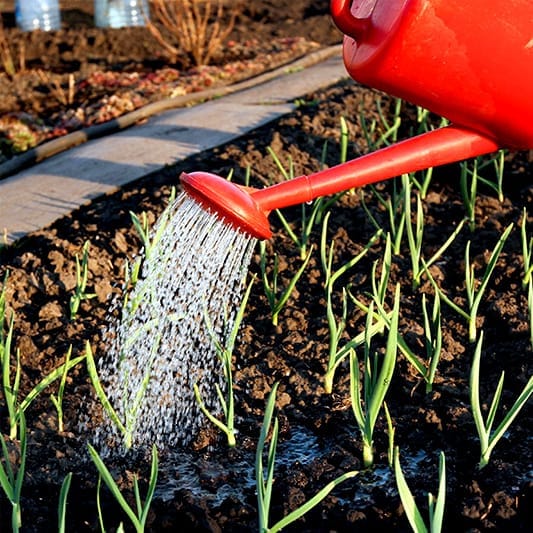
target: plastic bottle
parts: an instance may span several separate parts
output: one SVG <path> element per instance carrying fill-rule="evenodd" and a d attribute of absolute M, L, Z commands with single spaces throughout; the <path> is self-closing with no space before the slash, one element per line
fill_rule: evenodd
<path fill-rule="evenodd" d="M 94 8 L 95 24 L 98 27 L 104 28 L 108 27 L 113 28 L 118 28 L 132 26 L 145 26 L 145 16 L 149 16 L 148 0 L 95 0 Z"/>
<path fill-rule="evenodd" d="M 60 29 L 61 25 L 61 18 L 58 0 L 17 0 L 15 4 L 15 16 L 18 27 L 25 31 L 40 30 L 48 31 Z"/>

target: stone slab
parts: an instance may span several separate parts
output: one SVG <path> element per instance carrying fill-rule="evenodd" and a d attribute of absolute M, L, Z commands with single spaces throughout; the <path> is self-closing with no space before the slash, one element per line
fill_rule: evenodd
<path fill-rule="evenodd" d="M 151 118 L 144 123 L 106 137 L 91 141 L 55 156 L 0 182 L 0 231 L 12 242 L 31 232 L 45 227 L 84 204 L 103 194 L 113 192 L 123 185 L 203 151 L 222 145 L 260 126 L 277 119 L 295 109 L 294 101 L 307 93 L 327 86 L 347 76 L 340 54 L 298 72 L 288 72 L 283 76 L 241 92 L 189 108 L 173 110 Z"/>

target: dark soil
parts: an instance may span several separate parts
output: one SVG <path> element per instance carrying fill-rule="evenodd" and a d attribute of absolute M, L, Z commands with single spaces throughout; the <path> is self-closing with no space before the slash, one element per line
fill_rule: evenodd
<path fill-rule="evenodd" d="M 91 2 L 66 2 L 62 15 L 63 29 L 55 32 L 23 32 L 14 27 L 13 13 L 7 12 L 3 16 L 6 38 L 16 74 L 4 72 L 0 63 L 0 163 L 46 141 L 89 126 L 103 123 L 155 101 L 224 86 L 253 76 L 297 58 L 320 46 L 340 42 L 341 35 L 328 16 L 328 1 L 304 1 L 289 4 L 278 1 L 245 3 L 239 11 L 232 32 L 207 65 L 195 65 L 191 56 L 185 53 L 171 59 L 146 28 L 100 29 L 94 27 Z M 168 33 L 162 32 L 170 42 L 174 42 Z"/>
<path fill-rule="evenodd" d="M 267 396 L 276 380 L 280 382 L 276 412 L 280 422 L 280 440 L 271 511 L 271 524 L 290 512 L 340 474 L 352 470 L 362 470 L 288 530 L 297 531 L 409 531 L 409 527 L 387 463 L 388 428 L 382 412 L 375 431 L 376 465 L 363 472 L 361 440 L 349 402 L 349 376 L 346 364 L 338 369 L 333 394 L 326 394 L 322 386 L 329 345 L 323 275 L 319 256 L 320 226 L 316 224 L 310 238 L 316 249 L 276 328 L 260 280 L 254 284 L 235 356 L 235 386 L 238 433 L 236 449 L 228 450 L 221 435 L 208 426 L 195 439 L 193 448 L 162 454 L 159 486 L 149 517 L 149 531 L 256 531 L 257 507 L 252 467 Z M 0 276 L 10 271 L 6 287 L 8 316 L 14 316 L 14 346 L 21 352 L 20 398 L 63 360 L 70 344 L 74 355 L 83 354 L 88 340 L 98 358 L 107 352 L 101 333 L 109 318 L 110 295 L 120 294 L 124 264 L 139 252 L 140 243 L 128 212 L 147 212 L 151 223 L 158 218 L 181 171 L 207 170 L 224 176 L 233 171 L 235 181 L 242 183 L 249 167 L 253 186 L 282 179 L 268 148 L 299 174 L 318 171 L 326 142 L 326 165 L 339 162 L 341 116 L 348 123 L 350 159 L 369 149 L 359 121 L 361 110 L 369 120 L 378 118 L 377 101 L 387 114 L 392 100 L 348 81 L 306 96 L 297 111 L 230 144 L 199 155 L 99 199 L 0 252 Z M 427 517 L 426 493 L 437 491 L 438 451 L 445 451 L 447 479 L 445 531 L 529 531 L 532 521 L 531 408 L 526 406 L 495 449 L 488 467 L 478 471 L 479 443 L 469 405 L 469 376 L 474 345 L 468 342 L 465 320 L 443 303 L 443 351 L 433 391 L 427 395 L 419 375 L 400 354 L 387 398 L 406 477 L 420 507 Z M 502 203 L 489 187 L 481 187 L 477 197 L 475 230 L 464 229 L 432 271 L 450 299 L 465 306 L 464 251 L 468 239 L 478 279 L 497 240 L 510 222 L 516 223 L 489 283 L 478 314 L 479 327 L 484 333 L 482 360 L 482 399 L 489 405 L 502 370 L 506 370 L 500 417 L 509 409 L 531 374 L 531 345 L 526 293 L 521 285 L 523 263 L 519 226 L 524 206 L 532 213 L 533 183 L 528 154 L 507 154 Z M 56 527 L 59 490 L 66 473 L 74 472 L 67 507 L 67 531 L 99 531 L 97 507 L 97 474 L 85 449 L 90 436 L 79 431 L 79 413 L 93 392 L 83 363 L 70 371 L 65 392 L 65 432 L 57 431 L 57 415 L 48 395 L 58 389 L 53 385 L 27 408 L 28 454 L 22 496 L 23 531 L 54 531 Z M 395 190 L 393 181 L 343 196 L 332 206 L 327 239 L 336 239 L 334 263 L 338 267 L 359 253 L 376 231 L 361 201 L 386 232 L 391 227 L 377 194 L 389 199 Z M 459 188 L 460 168 L 454 165 L 435 171 L 424 205 L 424 257 L 430 257 L 466 215 Z M 289 2 L 254 2 L 255 15 L 240 23 L 262 41 L 275 36 L 295 35 L 327 23 L 327 2 Z M 424 292 L 432 302 L 433 288 L 424 276 L 420 289 L 413 289 L 408 247 L 405 237 L 399 254 L 394 256 L 387 296 L 390 304 L 396 282 L 402 286 L 400 333 L 417 356 L 425 358 L 421 301 Z M 301 265 L 299 253 L 273 212 L 271 219 L 274 236 L 266 248 L 279 256 L 281 281 L 286 283 Z M 83 303 L 75 320 L 69 320 L 69 301 L 75 286 L 75 259 L 86 240 L 91 240 L 88 289 L 98 296 Z M 385 243 L 381 238 L 345 279 L 353 294 L 363 298 L 371 291 L 372 262 L 382 259 Z M 149 462 L 127 458 L 108 465 L 132 503 L 132 474 L 146 478 Z M 101 506 L 106 527 L 112 531 L 125 518 L 104 488 Z M 349 306 L 346 340 L 364 328 L 364 314 Z M 415 126 L 413 107 L 403 105 L 401 138 Z M 0 498 L 0 524 L 10 524 L 10 504 L 3 494 Z M 284 212 L 297 231 L 301 220 L 300 207 Z M 2 402 L 0 412 L 3 435 L 8 433 L 7 410 Z M 249 272 L 259 274 L 259 255 L 254 256 Z M 341 313 L 340 294 L 336 294 L 336 313 Z M 482 174 L 492 179 L 490 168 Z M 15 452 L 18 442 L 9 442 Z"/>

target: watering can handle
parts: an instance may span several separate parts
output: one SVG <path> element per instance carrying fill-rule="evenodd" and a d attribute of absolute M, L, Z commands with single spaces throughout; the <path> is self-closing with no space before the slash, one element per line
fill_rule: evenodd
<path fill-rule="evenodd" d="M 352 7 L 354 0 L 330 0 L 330 9 L 333 20 L 338 28 L 346 35 L 357 40 L 369 28 L 371 21 L 371 16 L 372 10 L 377 0 L 355 0 L 357 5 Z"/>

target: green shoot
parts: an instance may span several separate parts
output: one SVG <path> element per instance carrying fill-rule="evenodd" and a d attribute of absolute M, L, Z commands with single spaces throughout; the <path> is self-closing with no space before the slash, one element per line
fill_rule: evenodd
<path fill-rule="evenodd" d="M 146 212 L 142 212 L 140 217 L 130 211 L 130 215 L 133 224 L 141 240 L 144 252 L 144 257 L 149 258 L 152 252 L 161 238 L 170 218 L 172 217 L 171 207 L 176 195 L 176 189 L 173 187 L 170 193 L 167 206 L 159 218 L 156 226 L 153 231 L 151 230 Z"/>
<path fill-rule="evenodd" d="M 275 164 L 285 180 L 289 180 L 294 178 L 294 170 L 292 160 L 289 155 L 289 168 L 290 169 L 286 170 L 283 164 L 277 155 L 271 147 L 267 147 L 267 151 L 272 158 Z"/>
<path fill-rule="evenodd" d="M 352 478 L 359 473 L 355 471 L 350 471 L 338 477 L 328 484 L 309 500 L 272 526 L 269 526 L 270 505 L 274 480 L 274 474 L 277 444 L 279 432 L 278 418 L 274 418 L 274 422 L 272 426 L 272 420 L 275 404 L 278 383 L 275 383 L 271 391 L 268 399 L 259 440 L 256 452 L 255 467 L 258 509 L 259 533 L 276 533 L 300 518 L 319 503 L 337 486 L 346 480 Z M 263 460 L 267 439 L 270 432 L 271 438 L 267 453 L 266 473 Z"/>
<path fill-rule="evenodd" d="M 492 158 L 496 174 L 496 183 L 489 182 L 484 180 L 487 185 L 494 189 L 497 194 L 499 202 L 503 202 L 504 198 L 503 189 L 503 181 L 505 162 L 505 150 L 500 150 L 496 157 Z"/>
<path fill-rule="evenodd" d="M 152 449 L 151 470 L 146 497 L 143 503 L 140 493 L 139 484 L 137 476 L 133 477 L 133 485 L 135 501 L 135 509 L 133 509 L 122 494 L 119 488 L 108 469 L 100 457 L 97 451 L 88 443 L 88 447 L 91 458 L 97 469 L 101 478 L 105 483 L 113 496 L 130 520 L 137 533 L 141 533 L 145 531 L 146 522 L 157 482 L 158 472 L 158 456 L 157 449 L 154 445 Z"/>
<path fill-rule="evenodd" d="M 380 123 L 374 119 L 369 123 L 367 114 L 363 108 L 361 110 L 359 121 L 366 141 L 370 151 L 379 149 L 382 145 L 387 145 L 396 142 L 399 128 L 401 124 L 401 116 L 402 99 L 396 99 L 394 105 L 394 110 L 390 114 L 384 112 L 383 105 L 379 97 L 376 102 Z M 392 119 L 387 118 L 388 114 Z M 377 140 L 374 139 L 378 136 Z"/>
<path fill-rule="evenodd" d="M 475 271 L 470 259 L 470 247 L 471 241 L 468 241 L 465 251 L 465 286 L 467 294 L 468 310 L 464 310 L 449 298 L 437 284 L 424 262 L 424 269 L 429 279 L 435 290 L 443 301 L 465 319 L 468 323 L 469 339 L 471 343 L 475 342 L 477 334 L 476 319 L 481 301 L 504 245 L 513 227 L 513 222 L 506 229 L 500 238 L 492 251 L 488 262 L 480 282 L 476 283 Z"/>
<path fill-rule="evenodd" d="M 470 261 L 470 241 L 468 241 L 465 252 L 465 284 L 469 306 L 469 338 L 470 342 L 475 342 L 476 336 L 476 320 L 477 314 L 481 300 L 486 289 L 491 275 L 495 267 L 506 240 L 513 228 L 512 222 L 506 229 L 496 245 L 491 255 L 478 289 L 476 292 L 476 284 L 474 268 Z"/>
<path fill-rule="evenodd" d="M 102 476 L 99 474 L 98 478 L 96 490 L 96 504 L 99 524 L 100 526 L 100 531 L 103 533 L 106 531 L 103 517 L 103 513 L 101 503 L 101 492 Z M 124 530 L 122 521 L 117 529 L 117 533 Z"/>
<path fill-rule="evenodd" d="M 147 250 L 150 254 L 151 246 L 149 236 L 149 224 L 147 216 L 145 212 L 142 212 L 140 219 L 137 215 L 130 211 L 130 216 L 133 224 L 143 244 L 143 250 Z M 135 286 L 138 282 L 143 262 L 143 257 L 138 255 L 134 260 L 130 267 L 130 261 L 126 258 L 124 265 L 125 281 L 125 287 L 130 289 Z M 124 296 L 123 308 L 127 305 L 129 298 L 129 293 L 126 289 Z"/>
<path fill-rule="evenodd" d="M 307 255 L 307 247 L 309 243 L 312 230 L 317 219 L 323 211 L 323 198 L 318 198 L 312 202 L 312 206 L 311 213 L 307 216 L 308 206 L 305 202 L 301 205 L 302 215 L 301 219 L 302 221 L 301 236 L 298 237 L 281 211 L 275 210 L 285 230 L 291 239 L 297 246 L 300 252 L 300 257 L 303 261 Z"/>
<path fill-rule="evenodd" d="M 528 312 L 530 335 L 530 340 L 531 346 L 533 349 L 533 236 L 528 238 L 527 229 L 528 214 L 526 209 L 524 206 L 522 219 L 520 224 L 523 267 L 522 286 L 527 292 Z"/>
<path fill-rule="evenodd" d="M 384 304 L 388 286 L 390 276 L 392 261 L 392 247 L 389 233 L 387 235 L 385 247 L 381 264 L 381 273 L 378 282 L 377 269 L 379 262 L 378 260 L 374 261 L 372 268 L 372 274 L 371 279 L 373 299 L 380 308 L 382 308 Z"/>
<path fill-rule="evenodd" d="M 225 434 L 227 438 L 228 446 L 233 447 L 236 445 L 236 432 L 235 428 L 232 361 L 233 352 L 238 333 L 243 319 L 245 310 L 255 278 L 250 281 L 245 292 L 237 313 L 232 330 L 229 336 L 226 346 L 223 346 L 216 334 L 208 316 L 207 310 L 204 311 L 204 319 L 207 325 L 208 331 L 215 348 L 217 356 L 222 366 L 226 389 L 225 396 L 218 384 L 216 386 L 217 396 L 221 406 L 225 422 L 221 421 L 208 410 L 202 399 L 198 385 L 195 383 L 193 387 L 196 400 L 201 410 L 210 421 Z"/>
<path fill-rule="evenodd" d="M 502 191 L 505 156 L 504 151 L 499 151 L 496 157 L 485 160 L 476 157 L 472 162 L 468 161 L 460 163 L 461 169 L 460 186 L 461 192 L 471 232 L 475 230 L 475 208 L 478 190 L 478 182 L 483 184 L 491 188 L 496 192 L 500 202 L 503 201 L 503 189 Z M 486 179 L 480 175 L 480 170 L 492 164 L 496 172 L 496 183 Z"/>
<path fill-rule="evenodd" d="M 264 415 L 263 422 L 256 452 L 255 465 L 256 487 L 258 506 L 259 530 L 262 533 L 269 531 L 268 525 L 270 505 L 274 478 L 274 472 L 277 443 L 279 431 L 279 423 L 276 417 L 272 428 L 272 418 L 275 405 L 276 394 L 279 383 L 275 383 L 270 393 Z M 263 456 L 268 435 L 271 429 L 272 433 L 268 453 L 266 476 L 264 471 Z"/>
<path fill-rule="evenodd" d="M 366 468 L 372 466 L 374 458 L 373 443 L 373 434 L 378 415 L 383 405 L 385 396 L 390 385 L 395 366 L 398 347 L 398 331 L 400 292 L 398 284 L 395 293 L 395 298 L 385 353 L 382 358 L 370 348 L 372 336 L 371 331 L 374 314 L 373 309 L 374 302 L 370 303 L 370 311 L 367 316 L 367 323 L 365 331 L 364 358 L 363 366 L 364 372 L 361 381 L 361 374 L 355 349 L 350 351 L 350 388 L 352 407 L 356 421 L 363 439 L 363 463 Z"/>
<path fill-rule="evenodd" d="M 306 256 L 312 230 L 315 225 L 320 222 L 330 206 L 340 197 L 345 193 L 341 192 L 333 195 L 328 199 L 321 197 L 311 202 L 301 204 L 301 226 L 300 235 L 298 236 L 282 213 L 278 209 L 276 212 L 285 230 L 290 238 L 297 246 L 300 252 L 300 257 L 303 261 Z M 348 157 L 349 135 L 348 127 L 345 119 L 341 116 L 340 121 L 340 163 L 345 163 Z M 293 179 L 294 175 L 292 160 L 289 161 L 289 170 L 287 171 L 278 157 L 269 146 L 268 151 L 285 180 Z M 322 164 L 324 164 L 327 151 L 327 140 L 324 144 L 322 154 Z M 384 114 L 382 117 L 385 120 Z"/>
<path fill-rule="evenodd" d="M 527 295 L 528 307 L 529 325 L 530 333 L 530 341 L 532 349 L 533 349 L 533 282 L 530 281 L 528 285 L 528 297 Z"/>
<path fill-rule="evenodd" d="M 100 381 L 91 347 L 88 340 L 86 343 L 86 362 L 88 374 L 95 391 L 96 395 L 109 419 L 113 422 L 125 438 L 125 442 L 126 448 L 130 448 L 132 436 L 124 424 L 120 419 L 107 396 Z"/>
<path fill-rule="evenodd" d="M 72 472 L 69 472 L 63 481 L 59 496 L 58 515 L 58 533 L 65 533 L 66 529 L 66 510 L 68 493 L 70 488 L 72 476 Z"/>
<path fill-rule="evenodd" d="M 433 384 L 442 349 L 442 329 L 440 299 L 439 294 L 437 291 L 434 297 L 433 305 L 431 313 L 428 312 L 425 293 L 422 297 L 422 306 L 424 321 L 424 332 L 426 352 L 428 364 L 427 372 L 425 376 L 426 388 L 426 394 L 432 391 Z"/>
<path fill-rule="evenodd" d="M 344 117 L 340 117 L 340 140 L 341 138 L 340 147 L 340 163 L 343 163 L 347 161 L 348 155 L 349 136 L 348 127 L 346 121 Z"/>
<path fill-rule="evenodd" d="M 499 201 L 503 202 L 504 198 L 503 191 L 503 177 L 505 165 L 505 151 L 500 149 L 497 154 L 487 158 L 478 158 L 478 177 L 479 182 L 493 190 L 497 195 Z M 495 174 L 495 181 L 485 178 L 479 172 L 485 168 L 493 166 Z"/>
<path fill-rule="evenodd" d="M 414 227 L 411 221 L 411 183 L 408 175 L 403 175 L 402 179 L 404 194 L 404 200 L 406 223 L 406 230 L 412 268 L 413 282 L 413 287 L 417 289 L 420 285 L 420 281 L 424 268 L 421 263 L 424 228 L 424 216 L 420 192 L 416 196 L 416 212 L 415 216 Z M 427 268 L 438 260 L 452 243 L 460 232 L 466 220 L 463 219 L 445 242 L 426 263 Z"/>
<path fill-rule="evenodd" d="M 412 182 L 420 194 L 422 201 L 426 198 L 433 175 L 433 168 L 431 167 L 418 173 L 414 173 L 410 175 Z M 416 135 L 430 131 L 433 127 L 429 120 L 430 116 L 430 111 L 417 105 L 417 116 L 418 128 L 409 135 L 411 136 Z M 448 120 L 441 117 L 437 128 L 444 127 L 449 124 Z M 417 176 L 421 174 L 421 179 Z"/>
<path fill-rule="evenodd" d="M 151 250 L 150 233 L 150 226 L 147 214 L 144 210 L 138 217 L 134 212 L 130 211 L 130 217 L 135 228 L 141 240 L 146 255 L 148 256 Z"/>
<path fill-rule="evenodd" d="M 382 333 L 385 328 L 390 328 L 392 312 L 387 312 L 383 305 L 373 299 L 373 303 L 376 304 L 377 310 L 375 311 L 356 298 L 348 289 L 347 294 L 357 307 L 367 313 L 372 312 L 373 318 L 376 322 L 373 325 L 373 334 L 378 333 Z M 414 353 L 409 347 L 402 336 L 398 333 L 398 347 L 405 357 L 422 377 L 426 376 L 427 370 L 424 364 Z M 355 348 L 363 343 L 355 341 L 359 336 L 345 346 L 345 348 Z"/>
<path fill-rule="evenodd" d="M 2 376 L 1 388 L 7 409 L 10 427 L 10 438 L 16 439 L 20 416 L 36 398 L 41 393 L 56 380 L 60 378 L 72 368 L 84 359 L 84 355 L 67 361 L 40 380 L 21 402 L 19 396 L 21 373 L 20 350 L 15 351 L 14 375 L 12 375 L 11 355 L 14 321 L 14 315 L 12 315 L 6 333 L 4 333 L 5 313 L 5 299 L 6 283 L 0 294 L 0 368 Z"/>
<path fill-rule="evenodd" d="M 81 263 L 78 255 L 76 255 L 76 285 L 74 294 L 71 295 L 70 302 L 70 319 L 73 320 L 76 318 L 81 302 L 96 297 L 96 293 L 88 293 L 86 292 L 88 277 L 88 266 L 90 242 L 86 241 L 83 246 Z"/>
<path fill-rule="evenodd" d="M 289 299 L 298 281 L 302 275 L 312 255 L 313 248 L 312 246 L 302 264 L 296 273 L 289 282 L 285 290 L 278 295 L 278 256 L 274 253 L 274 263 L 272 273 L 272 281 L 270 281 L 266 264 L 267 260 L 266 253 L 266 245 L 265 241 L 260 241 L 260 265 L 264 290 L 269 304 L 272 311 L 272 325 L 277 326 L 278 324 L 279 314 Z"/>
<path fill-rule="evenodd" d="M 249 166 L 247 166 L 245 173 L 244 181 L 244 185 L 247 187 L 250 187 L 251 171 L 251 167 Z"/>
<path fill-rule="evenodd" d="M 16 349 L 15 366 L 15 372 L 13 377 L 11 374 L 11 348 L 13 332 L 14 317 L 12 314 L 7 333 L 3 340 L 3 344 L 0 349 L 2 376 L 2 389 L 10 423 L 10 435 L 12 439 L 16 438 L 17 427 L 20 410 L 18 403 L 18 398 L 20 383 L 21 372 L 20 355 L 20 350 Z M 3 326 L 3 319 L 0 323 L 0 330 Z"/>
<path fill-rule="evenodd" d="M 303 516 L 328 496 L 332 490 L 345 481 L 354 477 L 360 473 L 357 471 L 350 471 L 339 476 L 332 481 L 325 485 L 322 489 L 306 502 L 296 509 L 280 520 L 273 526 L 263 531 L 267 531 L 270 533 L 276 533 L 280 531 Z"/>
<path fill-rule="evenodd" d="M 152 230 L 149 223 L 147 213 L 143 211 L 140 216 L 130 211 L 130 216 L 134 227 L 138 234 L 142 244 L 144 259 L 148 259 L 159 242 L 172 215 L 171 209 L 176 196 L 176 188 L 172 187 L 168 200 L 168 205 L 160 216 L 156 227 Z M 135 286 L 138 280 L 143 261 L 143 257 L 138 257 L 130 268 L 128 262 L 125 263 L 125 278 L 126 286 L 130 285 Z M 128 300 L 128 294 L 126 293 L 123 305 L 125 307 Z"/>
<path fill-rule="evenodd" d="M 20 403 L 18 411 L 17 419 L 21 412 L 25 412 L 31 403 L 49 386 L 55 381 L 63 376 L 65 372 L 67 372 L 86 358 L 84 354 L 73 359 L 66 361 L 47 375 L 31 389 L 31 391 L 24 397 Z M 12 438 L 16 438 L 16 430 L 12 427 L 11 434 Z"/>
<path fill-rule="evenodd" d="M 345 330 L 347 315 L 347 307 L 346 290 L 342 289 L 342 315 L 340 320 L 337 320 L 333 308 L 333 299 L 335 283 L 341 276 L 345 274 L 358 263 L 381 236 L 381 230 L 377 231 L 361 252 L 334 272 L 332 266 L 335 242 L 334 239 L 328 249 L 326 242 L 327 230 L 330 212 L 328 212 L 324 218 L 322 228 L 320 253 L 322 266 L 325 275 L 326 307 L 330 343 L 329 346 L 329 357 L 324 382 L 324 386 L 326 393 L 331 394 L 333 387 L 333 382 L 336 369 L 343 360 L 349 353 L 349 349 L 339 347 Z"/>
<path fill-rule="evenodd" d="M 33 388 L 28 394 L 18 405 L 17 400 L 19 389 L 18 385 L 19 377 L 15 378 L 14 382 L 16 385 L 11 389 L 9 393 L 6 393 L 6 387 L 9 388 L 9 377 L 4 385 L 4 395 L 8 407 L 8 411 L 14 415 L 10 417 L 10 438 L 16 438 L 17 434 L 17 428 L 18 420 L 21 415 L 37 397 L 41 393 L 56 380 L 62 376 L 66 369 L 67 372 L 83 360 L 85 356 L 79 356 L 61 365 L 55 369 L 38 383 Z M 16 376 L 20 376 L 20 361 L 17 355 L 17 365 Z"/>
<path fill-rule="evenodd" d="M 387 455 L 389 466 L 392 470 L 393 466 L 394 456 L 395 434 L 395 429 L 391 415 L 388 407 L 387 402 L 383 401 L 383 405 L 387 423 L 388 441 L 388 448 Z"/>
<path fill-rule="evenodd" d="M 402 471 L 399 459 L 399 448 L 396 446 L 394 457 L 394 468 L 397 486 L 401 501 L 407 517 L 412 529 L 415 533 L 440 533 L 442 529 L 446 496 L 446 473 L 445 456 L 442 450 L 439 455 L 439 483 L 438 492 L 436 497 L 428 492 L 429 521 L 429 527 L 427 527 L 406 481 Z"/>
<path fill-rule="evenodd" d="M 309 205 L 304 202 L 301 205 L 301 227 L 299 235 L 292 229 L 290 223 L 278 208 L 276 211 L 282 225 L 290 238 L 296 245 L 300 253 L 300 258 L 303 260 L 308 256 L 307 249 L 310 239 L 311 233 L 317 217 L 321 214 L 323 198 L 317 198 L 313 203 L 309 213 Z M 289 161 L 289 170 L 287 171 L 278 157 L 269 146 L 267 149 L 277 167 L 286 181 L 294 178 L 294 170 L 292 160 Z"/>
<path fill-rule="evenodd" d="M 346 358 L 350 356 L 351 351 L 364 344 L 365 340 L 366 331 L 363 331 L 348 341 L 340 348 L 335 352 L 331 352 L 330 355 L 333 355 L 328 362 L 328 366 L 324 378 L 324 389 L 327 394 L 331 394 L 333 390 L 333 383 L 336 371 L 338 367 Z M 382 334 L 388 323 L 388 318 L 377 317 L 376 321 L 372 323 L 368 334 L 371 336 L 378 334 Z"/>
<path fill-rule="evenodd" d="M 161 332 L 156 331 L 153 335 L 153 339 L 149 349 L 150 359 L 141 367 L 137 369 L 142 376 L 142 381 L 133 396 L 124 393 L 121 404 L 124 420 L 121 420 L 108 398 L 100 382 L 90 344 L 86 342 L 87 369 L 97 397 L 100 401 L 105 412 L 123 436 L 124 440 L 124 445 L 127 449 L 131 448 L 138 420 L 138 413 L 142 406 L 150 381 L 155 362 L 159 353 L 161 338 Z M 130 347 L 136 343 L 138 338 L 145 330 L 150 330 L 159 320 L 159 316 L 148 320 L 126 339 L 121 348 L 121 353 L 124 358 Z M 182 319 L 182 315 L 175 313 L 170 313 L 164 318 L 169 321 L 178 321 Z M 131 375 L 132 370 L 127 370 L 127 377 Z"/>
<path fill-rule="evenodd" d="M 478 168 L 478 159 L 473 159 L 473 169 L 469 168 L 470 161 L 465 161 L 460 163 L 461 170 L 460 183 L 460 188 L 466 213 L 467 219 L 469 222 L 470 231 L 474 231 L 475 227 L 475 207 L 477 196 Z"/>
<path fill-rule="evenodd" d="M 375 304 L 376 310 L 372 309 L 361 300 L 352 294 L 351 290 L 348 288 L 346 292 L 352 302 L 362 311 L 367 314 L 372 313 L 374 322 L 373 327 L 383 331 L 384 327 L 390 328 L 391 320 L 391 312 L 388 312 L 385 307 L 385 298 L 389 280 L 391 267 L 391 245 L 389 233 L 388 233 L 383 257 L 380 276 L 378 280 L 378 269 L 379 261 L 373 262 L 371 283 L 372 285 L 372 293 L 368 295 Z M 406 358 L 415 368 L 420 375 L 425 378 L 427 370 L 424 364 L 413 352 L 409 347 L 401 335 L 398 334 L 398 346 L 402 353 Z M 355 348 L 358 344 L 351 341 L 350 347 Z"/>
<path fill-rule="evenodd" d="M 21 511 L 21 495 L 23 480 L 25 475 L 27 440 L 27 435 L 26 420 L 22 410 L 17 418 L 18 430 L 20 437 L 19 462 L 17 470 L 11 464 L 12 458 L 7 445 L 5 437 L 0 432 L 0 443 L 2 450 L 2 454 L 4 461 L 0 461 L 0 485 L 5 494 L 12 506 L 11 523 L 13 533 L 19 532 L 22 524 Z"/>
<path fill-rule="evenodd" d="M 533 274 L 533 236 L 528 239 L 527 230 L 527 223 L 528 215 L 525 206 L 523 210 L 523 215 L 520 227 L 521 231 L 521 239 L 523 262 L 523 268 L 522 285 L 525 289 L 531 282 Z"/>
<path fill-rule="evenodd" d="M 424 179 L 420 180 L 416 177 L 416 173 L 411 174 L 411 178 L 412 182 L 415 186 L 421 199 L 425 201 L 427 194 L 432 179 L 433 173 L 433 167 L 420 171 Z"/>
<path fill-rule="evenodd" d="M 0 357 L 3 352 L 5 341 L 4 324 L 6 321 L 6 297 L 7 287 L 9 275 L 9 271 L 6 271 L 2 285 L 2 289 L 0 292 Z"/>
<path fill-rule="evenodd" d="M 504 382 L 505 372 L 502 371 L 496 390 L 489 408 L 486 420 L 483 415 L 480 397 L 480 366 L 483 337 L 483 333 L 481 333 L 475 349 L 470 376 L 470 400 L 472 412 L 480 442 L 481 453 L 478 468 L 483 469 L 489 462 L 492 451 L 498 442 L 511 425 L 521 409 L 526 403 L 533 392 L 533 375 L 529 379 L 521 393 L 498 426 L 493 432 L 493 426 L 500 401 Z"/>
<path fill-rule="evenodd" d="M 314 217 L 314 224 L 320 224 L 331 206 L 336 203 L 338 199 L 344 195 L 345 191 L 344 190 L 327 198 L 323 197 L 317 198 L 314 202 L 312 210 L 312 215 L 316 209 L 318 211 Z M 349 136 L 349 132 L 346 120 L 342 116 L 340 119 L 340 142 L 339 151 L 340 149 L 339 163 L 345 163 L 348 158 Z M 321 161 L 321 168 L 325 168 L 326 164 L 326 158 L 328 146 L 328 141 L 326 139 L 322 148 Z M 353 189 L 349 192 L 353 193 Z"/>
<path fill-rule="evenodd" d="M 381 99 L 377 98 L 377 109 L 380 121 L 372 120 L 370 126 L 363 110 L 360 115 L 360 124 L 370 152 L 376 150 L 383 145 L 389 145 L 397 141 L 398 132 L 401 125 L 401 110 L 403 103 L 401 99 L 395 99 L 393 111 L 388 113 L 389 120 L 384 112 Z M 398 256 L 405 226 L 406 215 L 403 206 L 403 196 L 398 189 L 398 180 L 394 179 L 392 183 L 392 195 L 387 198 L 380 194 L 375 186 L 371 185 L 369 187 L 379 202 L 385 209 L 388 214 L 394 254 Z M 381 226 L 368 209 L 364 200 L 364 192 L 361 188 L 361 204 L 370 220 L 377 230 L 382 230 Z M 379 134 L 379 139 L 375 139 Z"/>
<path fill-rule="evenodd" d="M 65 362 L 58 389 L 57 395 L 51 393 L 50 398 L 56 409 L 58 417 L 58 430 L 61 434 L 64 430 L 63 409 L 64 390 L 65 390 L 67 374 L 68 374 L 68 365 L 71 359 L 72 349 L 72 345 L 70 345 L 65 358 Z"/>
<path fill-rule="evenodd" d="M 124 262 L 124 287 L 125 287 L 122 306 L 125 310 L 129 301 L 129 292 L 136 284 L 138 282 L 142 264 L 142 257 L 138 256 L 130 266 L 130 261 L 126 258 Z"/>
<path fill-rule="evenodd" d="M 386 211 L 388 213 L 390 232 L 392 240 L 394 255 L 399 255 L 406 223 L 406 213 L 404 203 L 404 194 L 402 190 L 398 190 L 398 186 L 399 180 L 393 179 L 392 184 L 393 191 L 390 196 L 386 197 L 379 193 L 376 187 L 372 185 L 369 186 L 378 201 Z M 362 206 L 372 222 L 378 230 L 382 227 L 380 225 L 371 214 L 362 200 Z"/>

